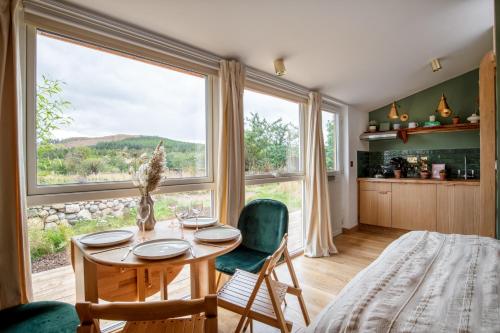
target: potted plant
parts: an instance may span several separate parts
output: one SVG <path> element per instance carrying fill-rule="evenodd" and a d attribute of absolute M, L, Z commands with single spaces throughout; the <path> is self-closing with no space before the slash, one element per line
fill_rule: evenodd
<path fill-rule="evenodd" d="M 369 120 L 368 126 L 369 124 L 368 128 L 369 132 L 376 132 L 377 130 L 377 121 L 375 120 L 371 120 L 370 122 Z"/>
<path fill-rule="evenodd" d="M 439 174 L 440 180 L 446 180 L 446 171 L 447 170 L 443 169 L 439 171 Z"/>
<path fill-rule="evenodd" d="M 407 160 L 401 157 L 395 157 L 390 160 L 390 164 L 393 166 L 395 179 L 396 178 L 398 178 L 405 177 L 407 172 Z"/>

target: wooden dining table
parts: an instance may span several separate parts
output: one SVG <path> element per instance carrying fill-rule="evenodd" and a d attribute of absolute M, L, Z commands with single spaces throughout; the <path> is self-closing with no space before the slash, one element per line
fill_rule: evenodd
<path fill-rule="evenodd" d="M 231 241 L 220 243 L 206 243 L 195 240 L 194 234 L 195 230 L 186 228 L 181 231 L 180 227 L 172 228 L 168 222 L 158 222 L 153 230 L 147 231 L 143 236 L 136 226 L 122 229 L 134 231 L 134 236 L 129 242 L 104 248 L 87 247 L 78 240 L 85 235 L 74 236 L 71 241 L 71 255 L 72 263 L 75 274 L 77 301 L 87 301 L 97 303 L 101 300 L 108 301 L 144 301 L 148 297 L 160 292 L 162 300 L 168 299 L 168 285 L 181 271 L 185 265 L 190 265 L 191 298 L 197 298 L 216 293 L 215 268 L 215 258 L 229 252 L 237 247 L 241 242 L 241 237 Z M 144 237 L 148 240 L 171 238 L 183 238 L 192 245 L 192 251 L 188 251 L 178 257 L 162 260 L 147 260 L 141 259 L 131 253 L 122 261 L 126 253 Z"/>

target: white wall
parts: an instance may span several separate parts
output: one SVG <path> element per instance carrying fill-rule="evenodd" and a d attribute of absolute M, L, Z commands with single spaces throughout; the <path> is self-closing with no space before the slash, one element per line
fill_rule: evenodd
<path fill-rule="evenodd" d="M 358 192 L 357 187 L 357 151 L 367 151 L 369 148 L 368 142 L 359 140 L 359 135 L 365 131 L 368 121 L 368 113 L 359 111 L 352 107 L 346 107 L 340 114 L 341 121 L 340 134 L 340 150 L 342 166 L 341 173 L 333 177 L 329 177 L 328 185 L 330 198 L 330 207 L 332 214 L 332 230 L 334 235 L 338 235 L 342 232 L 342 228 L 351 228 L 357 225 L 358 220 L 357 205 L 358 200 L 357 196 Z M 354 165 L 350 166 L 351 160 Z"/>

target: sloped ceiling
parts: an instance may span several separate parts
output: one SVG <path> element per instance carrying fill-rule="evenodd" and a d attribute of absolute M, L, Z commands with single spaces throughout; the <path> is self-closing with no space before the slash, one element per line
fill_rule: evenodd
<path fill-rule="evenodd" d="M 116 19 L 168 36 L 225 57 L 236 57 L 253 67 L 273 73 L 273 59 L 284 56 L 288 72 L 286 78 L 309 88 L 316 89 L 365 111 L 371 110 L 478 67 L 481 57 L 492 48 L 493 0 L 315 0 L 311 1 L 297 0 L 213 0 L 209 1 L 173 0 L 70 0 L 69 2 Z M 442 60 L 443 69 L 435 74 L 430 70 L 430 60 L 437 57 Z"/>

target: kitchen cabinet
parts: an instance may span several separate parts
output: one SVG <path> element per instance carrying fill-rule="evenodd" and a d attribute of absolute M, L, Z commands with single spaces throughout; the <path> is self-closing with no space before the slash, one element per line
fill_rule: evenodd
<path fill-rule="evenodd" d="M 360 195 L 359 199 L 360 205 L 359 216 L 360 222 L 366 224 L 390 227 L 391 225 L 391 197 L 390 184 L 377 184 L 365 183 L 360 186 Z"/>
<path fill-rule="evenodd" d="M 475 234 L 482 235 L 480 225 L 481 196 L 479 181 L 472 180 L 468 181 L 442 181 L 430 179 L 425 180 L 415 179 L 374 179 L 360 178 L 359 183 L 359 223 L 382 226 L 408 230 L 421 230 L 436 231 L 444 233 Z"/>
<path fill-rule="evenodd" d="M 392 186 L 393 199 L 392 206 L 392 227 L 409 230 L 423 230 L 436 231 L 436 185 L 432 184 L 411 184 L 403 183 L 399 184 L 393 183 Z"/>
<path fill-rule="evenodd" d="M 479 234 L 480 214 L 480 186 L 475 186 L 454 185 L 450 186 L 437 186 L 437 231 L 443 233 L 472 234 Z"/>

